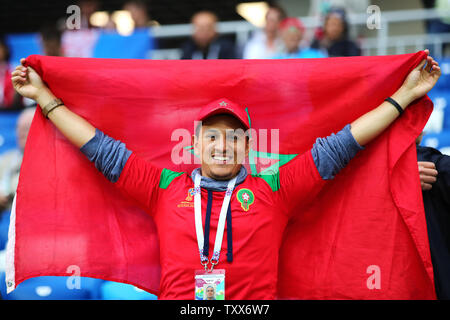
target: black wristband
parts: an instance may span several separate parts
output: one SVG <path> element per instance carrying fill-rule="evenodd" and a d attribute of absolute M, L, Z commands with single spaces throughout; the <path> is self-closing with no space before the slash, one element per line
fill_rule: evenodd
<path fill-rule="evenodd" d="M 384 100 L 388 102 L 389 102 L 399 111 L 400 115 L 402 114 L 404 110 L 402 108 L 395 100 L 390 97 L 389 97 Z"/>

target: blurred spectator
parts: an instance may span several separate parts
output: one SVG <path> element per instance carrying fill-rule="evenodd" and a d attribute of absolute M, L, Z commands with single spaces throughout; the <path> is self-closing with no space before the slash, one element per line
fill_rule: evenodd
<path fill-rule="evenodd" d="M 0 156 L 0 211 L 7 209 L 10 209 L 11 203 L 17 187 L 20 168 L 26 141 L 31 124 L 36 109 L 34 106 L 23 110 L 19 117 L 18 117 L 16 129 L 17 142 L 18 148 L 6 152 Z"/>
<path fill-rule="evenodd" d="M 450 10 L 450 1 L 446 0 L 422 0 L 424 8 L 431 9 L 435 9 L 439 12 L 441 17 L 439 18 L 427 20 L 426 24 L 428 33 L 446 33 L 450 32 L 450 14 L 445 12 Z"/>
<path fill-rule="evenodd" d="M 181 59 L 232 59 L 236 58 L 235 48 L 232 43 L 224 39 L 219 39 L 216 29 L 216 24 L 218 20 L 217 16 L 213 13 L 209 11 L 200 11 L 193 15 L 191 22 L 193 26 L 193 33 L 192 38 L 182 45 L 182 55 Z"/>
<path fill-rule="evenodd" d="M 64 56 L 71 57 L 92 57 L 92 52 L 99 35 L 98 28 L 92 25 L 90 20 L 92 15 L 99 9 L 99 1 L 95 0 L 80 0 L 76 3 L 80 8 L 81 17 L 80 20 L 80 29 L 74 29 L 72 30 L 66 29 L 66 18 L 60 20 L 60 25 L 63 32 L 61 40 L 62 44 L 62 49 Z"/>
<path fill-rule="evenodd" d="M 62 33 L 55 27 L 50 26 L 46 26 L 41 29 L 40 35 L 41 33 L 42 47 L 45 55 L 50 56 L 63 56 L 63 52 L 61 43 L 61 39 Z"/>
<path fill-rule="evenodd" d="M 90 19 L 93 13 L 95 13 L 99 8 L 99 1 L 97 0 L 79 0 L 77 4 L 80 8 L 81 18 L 81 29 L 87 29 L 94 28 L 94 27 L 91 23 Z"/>
<path fill-rule="evenodd" d="M 417 156 L 422 187 L 423 200 L 429 240 L 430 250 L 434 273 L 436 294 L 438 299 L 450 300 L 450 196 L 450 156 L 445 155 L 433 148 L 429 147 L 423 147 L 419 145 L 423 136 L 423 132 L 416 140 L 417 148 Z M 437 170 L 437 175 L 434 171 Z"/>
<path fill-rule="evenodd" d="M 14 94 L 15 92 L 12 86 L 11 77 L 11 69 L 9 64 L 10 54 L 9 49 L 5 42 L 0 39 L 0 108 L 7 108 L 12 106 L 13 102 Z"/>
<path fill-rule="evenodd" d="M 279 6 L 271 5 L 267 11 L 265 19 L 266 23 L 263 29 L 256 32 L 246 45 L 243 52 L 243 59 L 265 59 L 270 58 L 281 51 L 283 47 L 283 43 L 279 35 L 279 26 L 281 21 L 286 18 L 286 12 Z"/>
<path fill-rule="evenodd" d="M 330 10 L 330 9 L 339 7 L 344 8 L 348 14 L 367 14 L 367 8 L 372 2 L 368 0 L 311 0 L 310 5 L 309 14 L 307 15 L 314 17 L 320 21 L 322 25 L 325 17 Z M 357 37 L 366 32 L 366 25 L 353 25 L 349 31 L 349 35 L 350 34 Z M 309 40 L 316 37 L 318 33 L 322 32 L 322 28 L 318 28 L 315 32 L 315 34 L 309 34 L 305 37 Z"/>
<path fill-rule="evenodd" d="M 301 48 L 300 46 L 305 30 L 304 26 L 300 20 L 296 18 L 286 18 L 280 23 L 280 27 L 281 35 L 284 45 L 283 53 L 279 54 L 274 57 L 276 59 L 301 58 L 322 58 L 328 56 L 323 52 L 317 49 L 305 48 Z"/>
<path fill-rule="evenodd" d="M 431 34 L 442 33 L 450 33 L 450 14 L 447 12 L 450 11 L 450 1 L 446 0 L 422 0 L 424 8 L 429 9 L 435 9 L 439 14 L 440 18 L 430 19 L 426 20 L 426 29 L 427 33 Z M 434 56 L 439 54 L 438 52 L 434 52 L 434 46 L 431 46 L 430 54 Z M 444 44 L 440 49 L 445 51 L 448 46 L 448 44 Z M 441 55 L 446 55 L 443 51 Z"/>
<path fill-rule="evenodd" d="M 155 25 L 155 21 L 151 20 L 148 11 L 149 13 L 147 5 L 144 1 L 140 0 L 131 0 L 133 1 L 129 1 L 124 4 L 123 9 L 130 12 L 132 18 L 135 24 L 135 28 L 143 28 L 150 27 Z"/>
<path fill-rule="evenodd" d="M 357 56 L 361 55 L 361 50 L 357 44 L 349 39 L 348 30 L 348 22 L 347 22 L 345 9 L 341 8 L 332 8 L 328 13 L 325 18 L 323 30 L 323 34 L 317 37 L 312 43 L 311 47 L 317 49 L 325 50 L 330 57 L 349 56 Z"/>

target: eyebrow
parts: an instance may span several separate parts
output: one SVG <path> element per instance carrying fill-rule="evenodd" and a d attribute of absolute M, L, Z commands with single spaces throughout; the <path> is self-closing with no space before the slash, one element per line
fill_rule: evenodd
<path fill-rule="evenodd" d="M 209 129 L 205 131 L 204 134 L 209 133 L 221 133 L 220 130 L 216 129 Z"/>

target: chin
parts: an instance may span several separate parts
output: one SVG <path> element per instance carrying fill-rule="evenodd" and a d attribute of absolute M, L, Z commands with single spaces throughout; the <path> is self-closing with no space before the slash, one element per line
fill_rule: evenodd
<path fill-rule="evenodd" d="M 218 180 L 229 180 L 233 178 L 237 173 L 238 171 L 236 172 L 233 170 L 222 168 L 224 169 L 220 169 L 212 170 L 210 171 L 210 175 L 213 179 Z"/>
<path fill-rule="evenodd" d="M 226 173 L 217 173 L 213 172 L 209 175 L 215 180 L 229 180 L 234 177 L 232 172 Z"/>

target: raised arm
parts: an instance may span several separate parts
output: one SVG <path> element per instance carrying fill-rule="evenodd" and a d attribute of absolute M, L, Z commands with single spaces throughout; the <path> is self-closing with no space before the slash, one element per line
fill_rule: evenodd
<path fill-rule="evenodd" d="M 95 128 L 91 124 L 81 117 L 71 111 L 63 105 L 55 109 L 48 114 L 48 117 L 53 123 L 69 141 L 79 148 L 85 144 L 95 136 Z M 21 65 L 16 68 L 12 75 L 12 79 L 13 85 L 16 91 L 23 96 L 34 100 L 43 108 L 56 98 L 46 85 L 43 82 L 39 75 L 30 67 L 24 67 L 25 59 L 21 59 Z"/>
<path fill-rule="evenodd" d="M 430 55 L 415 68 L 409 74 L 400 88 L 391 96 L 400 106 L 404 110 L 412 102 L 428 93 L 436 83 L 441 74 L 440 68 L 435 60 Z M 398 110 L 389 102 L 383 102 L 380 106 L 357 119 L 351 125 L 351 132 L 356 141 L 362 146 L 368 143 L 376 137 L 390 125 L 400 114 Z M 424 50 L 429 54 L 428 50 Z"/>
<path fill-rule="evenodd" d="M 66 106 L 60 106 L 48 113 L 48 117 L 53 123 L 69 141 L 79 148 L 105 177 L 116 185 L 120 189 L 140 203 L 152 213 L 152 205 L 156 196 L 162 174 L 171 174 L 168 170 L 163 170 L 155 167 L 149 162 L 142 159 L 126 148 L 125 144 L 106 135 L 101 131 L 97 129 L 84 119 L 71 111 Z M 12 80 L 15 90 L 23 96 L 35 100 L 43 108 L 56 98 L 35 71 L 30 67 L 25 67 L 23 58 L 20 64 L 12 74 Z"/>

